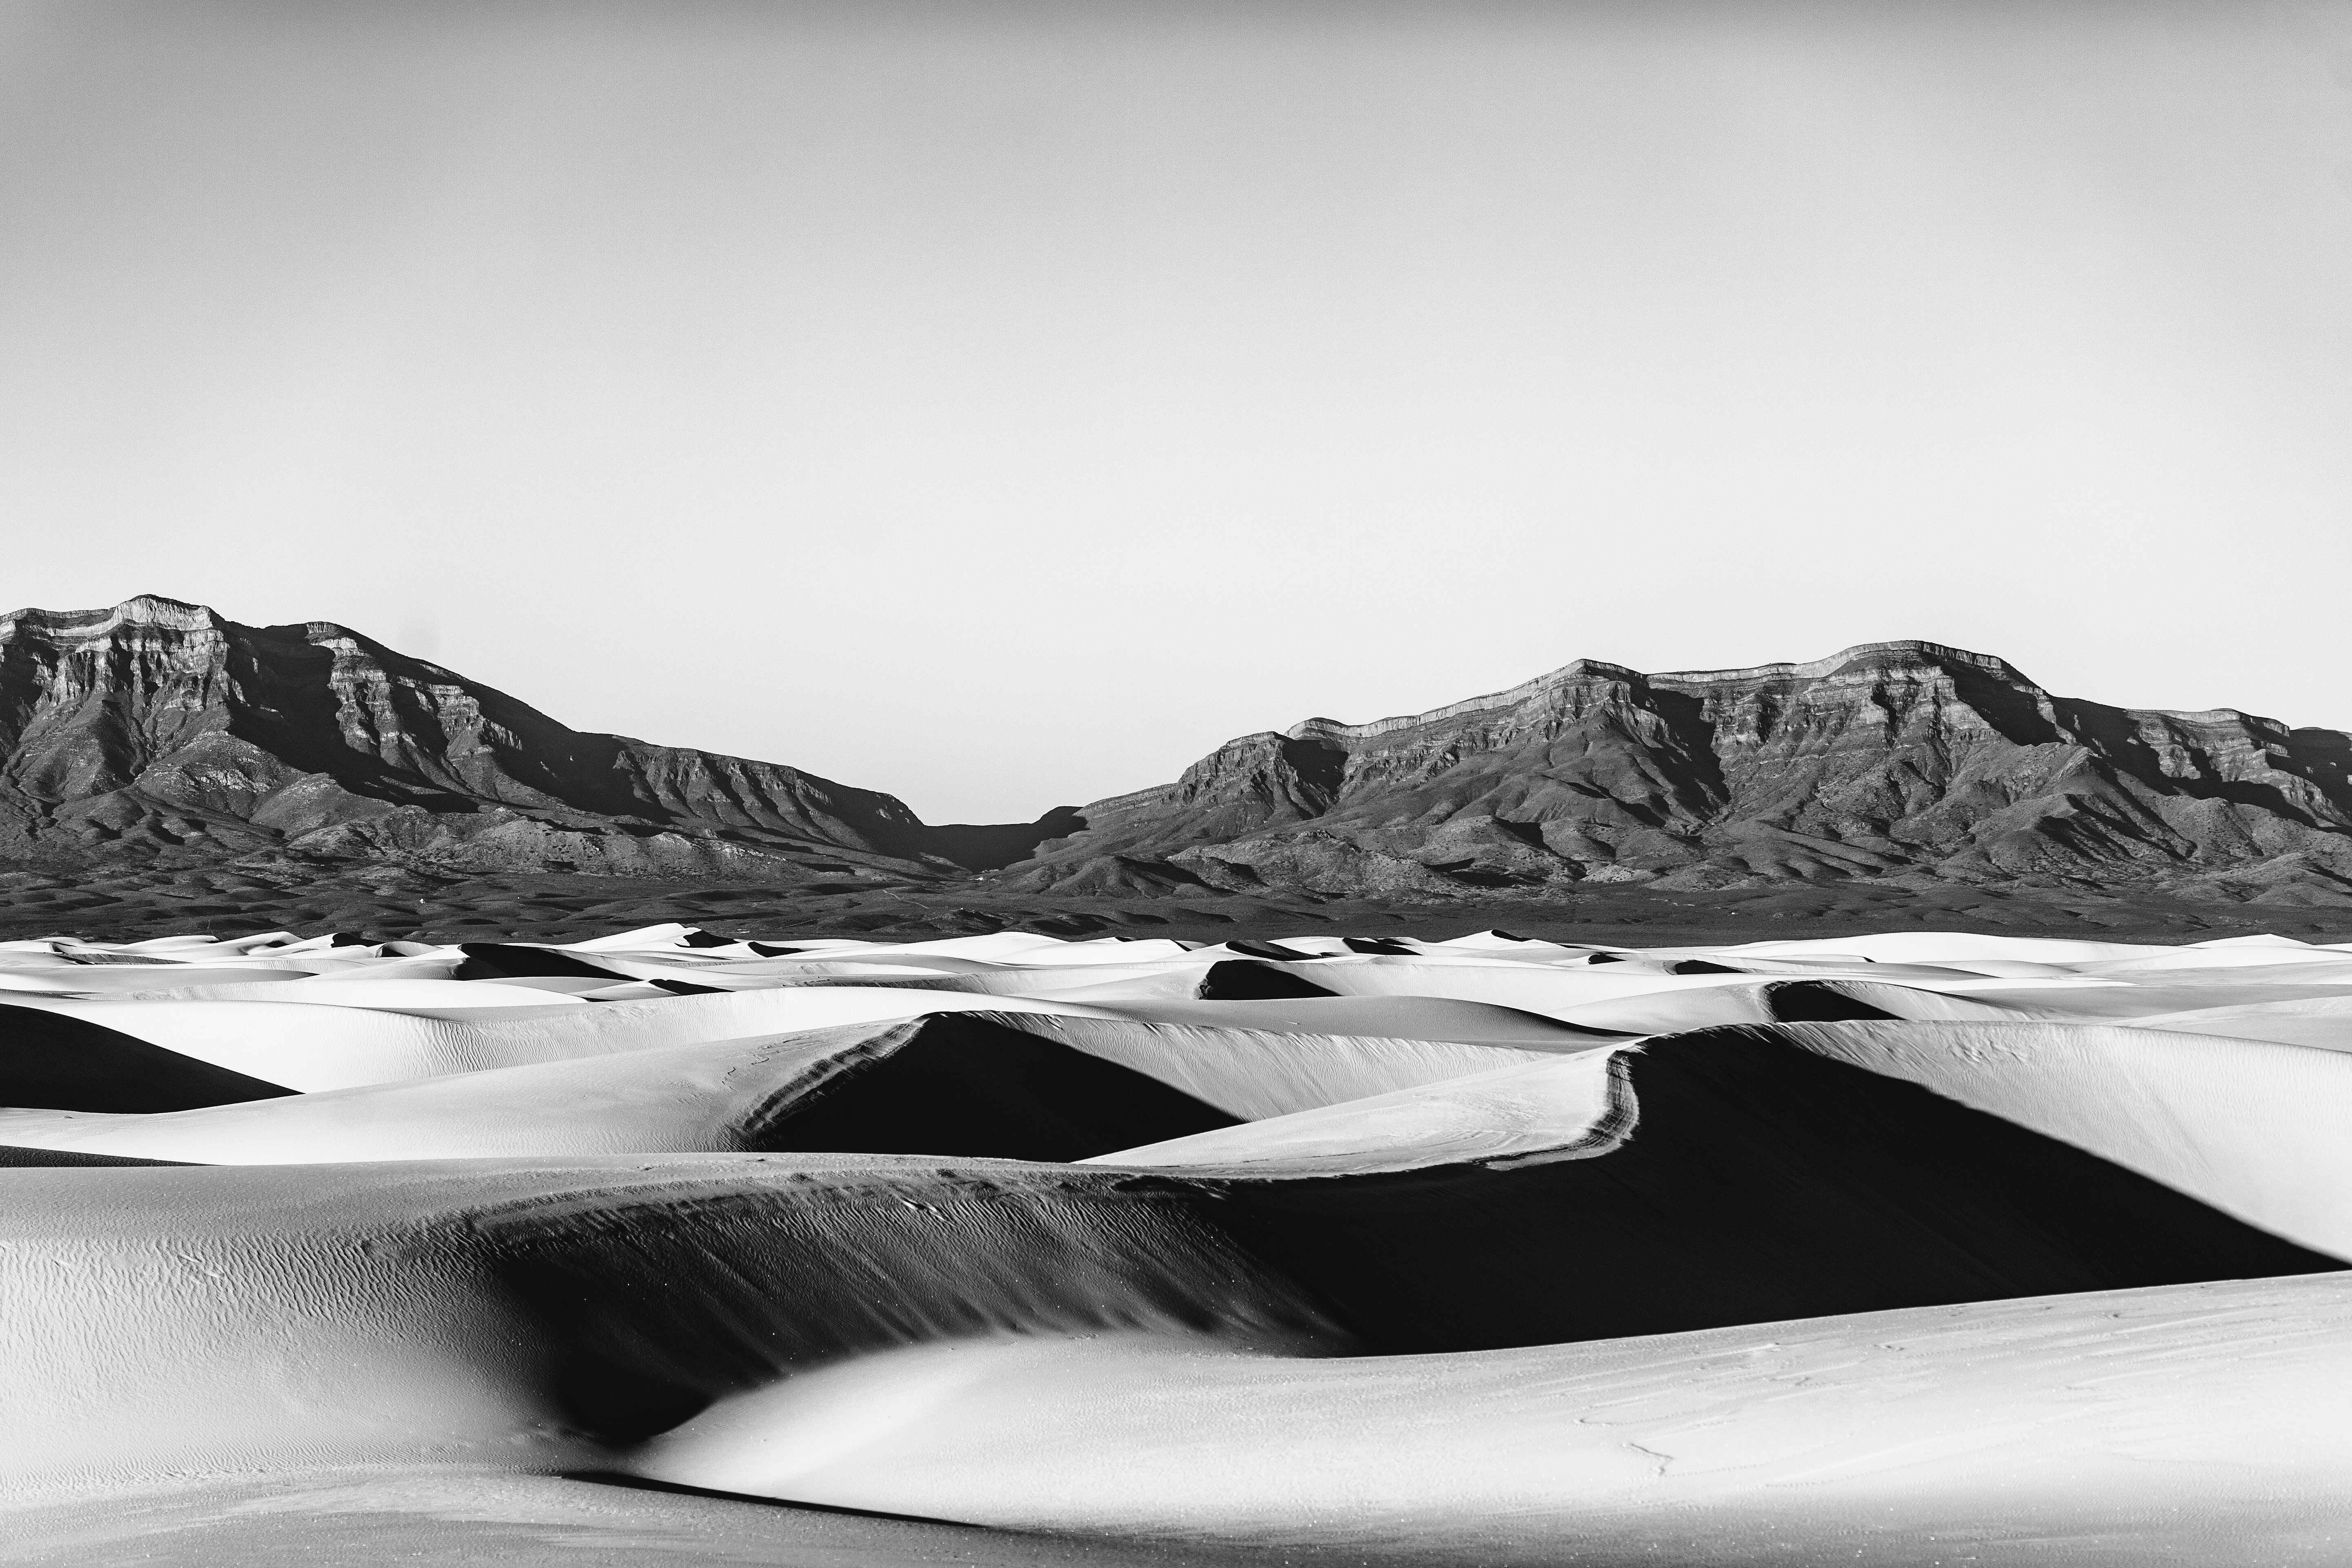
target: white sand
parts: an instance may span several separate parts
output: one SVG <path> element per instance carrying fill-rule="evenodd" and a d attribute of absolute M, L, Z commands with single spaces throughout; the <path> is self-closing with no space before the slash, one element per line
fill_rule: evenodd
<path fill-rule="evenodd" d="M 2347 1540 L 2352 1504 L 2342 1479 L 2352 1459 L 2352 1279 L 2324 1276 L 1921 1310 L 1591 1344 L 1454 1355 L 1302 1361 L 1236 1354 L 1141 1338 L 944 1344 L 869 1358 L 728 1402 L 647 1447 L 634 1468 L 687 1484 L 887 1511 L 921 1511 L 1002 1526 L 1353 1545 L 1386 1560 L 1542 1563 L 1580 1548 L 1610 1563 L 1654 1551 L 1667 1562 L 1743 1560 L 1710 1547 L 1732 1536 L 1755 1560 L 2048 1563 L 2124 1532 L 2138 1562 L 2291 1562 L 2316 1520 Z"/>
<path fill-rule="evenodd" d="M 241 1521 L 280 1508 L 315 1561 L 538 1560 L 555 1540 L 626 1555 L 632 1518 L 667 1561 L 709 1520 L 715 1561 L 768 1562 L 735 1502 L 551 1479 L 619 1468 L 682 1486 L 1077 1536 L 1081 1543 L 870 1523 L 845 1559 L 1053 1562 L 1099 1560 L 1239 1561 L 1255 1547 L 1385 1563 L 2256 1563 L 2352 1560 L 2352 1274 L 2229 1281 L 2210 1258 L 2268 1258 L 2278 1274 L 2352 1258 L 2352 950 L 2266 939 L 2168 947 L 1924 932 L 1644 952 L 1475 935 L 1367 955 L 1333 935 L 1286 940 L 1296 959 L 1165 941 L 1066 942 L 1025 932 L 906 944 L 834 940 L 694 948 L 662 926 L 570 943 L 542 973 L 478 979 L 461 950 L 341 946 L 291 937 L 0 942 L 0 1563 L 272 1558 Z M 1838 1256 L 1856 1291 L 2110 1266 L 2056 1193 L 2003 1185 L 2020 1169 L 2100 1173 L 2129 1267 L 2182 1282 L 1833 1315 L 1760 1325 L 1703 1314 L 1787 1257 Z M 1857 1114 L 1929 1130 L 1957 1201 L 1930 1211 L 1898 1192 L 1812 1194 L 1804 1152 Z M 1512 1327 L 1647 1268 L 1675 1270 L 1664 1298 L 1730 1327 L 1549 1344 Z M 1024 1119 L 1104 1141 L 1051 1162 L 990 1157 Z M 1213 973 L 1332 994 L 1202 1000 Z M 1346 1294 L 1391 1289 L 1407 1330 L 1370 1328 Z M 1458 1290 L 1441 1242 L 1506 1249 Z M 1731 1162 L 1694 1184 L 1659 1173 L 1666 1150 Z M 1757 1233 L 1775 1216 L 1843 1215 L 1834 1236 Z M 167 1077 L 183 1110 L 122 1110 L 115 1101 Z M 97 1156 L 190 1162 L 193 1169 L 26 1163 Z M 1490 1338 L 1391 1355 L 1393 1333 Z M 1201 1131 L 1111 1134 L 1197 1110 Z"/>
<path fill-rule="evenodd" d="M 1617 1050 L 1599 1047 L 1573 1056 L 1538 1059 L 1461 1076 L 1433 1085 L 1364 1097 L 1092 1157 L 1091 1163 L 1129 1166 L 1230 1167 L 1251 1175 L 1336 1174 L 1477 1163 L 1500 1166 L 1525 1159 L 1584 1157 L 1605 1152 L 1633 1131 L 1637 1111 Z"/>

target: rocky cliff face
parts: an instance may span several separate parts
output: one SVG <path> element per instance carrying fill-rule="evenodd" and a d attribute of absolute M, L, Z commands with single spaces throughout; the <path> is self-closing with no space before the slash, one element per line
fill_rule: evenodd
<path fill-rule="evenodd" d="M 149 863 L 163 868 L 250 858 L 398 862 L 455 871 L 569 871 L 767 880 L 963 877 L 953 830 L 928 828 L 900 801 L 782 766 L 571 730 L 509 696 L 329 623 L 254 628 L 168 598 L 141 597 L 105 611 L 21 612 L 0 620 L 0 859 L 53 869 Z M 1013 827 L 987 844 L 1001 864 L 1035 842 Z"/>
<path fill-rule="evenodd" d="M 1861 646 L 1812 664 L 1654 675 L 1583 660 L 1512 689 L 1423 714 L 1352 726 L 1323 719 L 1231 742 L 1168 785 L 1084 806 L 1085 831 L 1049 843 L 999 879 L 1027 889 L 1142 889 L 1187 881 L 1217 889 L 1423 899 L 1637 881 L 1672 889 L 1854 879 L 2139 887 L 2177 893 L 2333 900 L 2352 890 L 2352 737 L 2225 710 L 2197 713 L 2128 710 L 2052 695 L 2002 660 L 1926 642 Z"/>

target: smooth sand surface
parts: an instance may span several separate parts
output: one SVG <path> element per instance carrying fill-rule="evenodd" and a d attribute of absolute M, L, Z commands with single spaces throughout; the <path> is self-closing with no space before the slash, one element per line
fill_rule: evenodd
<path fill-rule="evenodd" d="M 1232 1166 L 1246 1174 L 1337 1174 L 1540 1158 L 1572 1158 L 1604 1152 L 1631 1132 L 1636 1113 L 1625 1057 L 1600 1047 L 1561 1058 L 1546 1058 L 1471 1073 L 1430 1086 L 1377 1094 L 1094 1156 L 1092 1163 L 1126 1165 Z"/>
<path fill-rule="evenodd" d="M 1013 1340 L 936 1345 L 877 1356 L 730 1400 L 645 1446 L 631 1468 L 686 1484 L 883 1510 L 914 1506 L 1016 1529 L 1143 1530 L 1166 1538 L 1353 1546 L 1382 1561 L 1538 1564 L 1557 1562 L 2191 1563 L 2339 1561 L 2352 1540 L 2352 1281 L 2325 1276 L 2026 1300 L 1475 1354 L 1299 1361 L 1112 1336 L 1054 1344 Z"/>

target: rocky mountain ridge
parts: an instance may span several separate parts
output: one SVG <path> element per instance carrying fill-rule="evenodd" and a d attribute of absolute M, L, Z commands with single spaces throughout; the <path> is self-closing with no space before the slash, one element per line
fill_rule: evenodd
<path fill-rule="evenodd" d="M 415 864 L 447 872 L 581 871 L 627 876 L 778 880 L 962 878 L 989 860 L 961 853 L 976 832 L 1005 858 L 1025 850 L 1017 828 L 931 828 L 894 796 L 840 784 L 787 766 L 573 731 L 511 697 L 329 622 L 258 628 L 231 622 L 205 607 L 148 595 L 98 612 L 20 611 L 0 619 L 0 858 L 52 870 L 144 862 L 162 868 L 226 860 Z"/>
<path fill-rule="evenodd" d="M 1610 887 L 1677 890 L 1799 885 L 2105 889 L 2226 901 L 2352 902 L 2352 736 L 2240 713 L 2127 710 L 2053 695 L 2001 659 L 1922 641 L 1866 644 L 1811 663 L 1652 674 L 1584 659 L 1502 692 L 1363 724 L 1318 718 L 1231 741 L 1170 784 L 1051 813 L 1032 825 L 927 826 L 898 799 L 772 763 L 574 731 L 503 693 L 331 623 L 252 627 L 176 600 L 146 595 L 104 610 L 0 616 L 0 863 L 50 879 L 224 868 L 266 878 L 589 876 L 887 898 L 923 888 L 992 902 L 1060 899 L 1444 901 L 1570 899 Z"/>
<path fill-rule="evenodd" d="M 1654 674 L 1583 659 L 1517 687 L 1422 713 L 1351 725 L 1322 718 L 1231 741 L 1169 784 L 1081 806 L 1086 831 L 1042 845 L 1034 860 L 998 875 L 1026 890 L 1164 889 L 1188 882 L 1219 890 L 1412 899 L 1570 891 L 1581 885 L 1633 882 L 1684 889 L 1848 879 L 2090 887 L 2124 884 L 2178 894 L 2329 900 L 2352 895 L 2352 737 L 2227 710 L 2193 712 L 2123 710 L 2052 694 L 2002 659 L 1923 641 L 1866 644 L 1811 663 Z"/>

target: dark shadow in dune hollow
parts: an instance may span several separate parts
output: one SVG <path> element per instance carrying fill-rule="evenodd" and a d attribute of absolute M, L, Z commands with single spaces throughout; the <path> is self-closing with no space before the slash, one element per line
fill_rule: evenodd
<path fill-rule="evenodd" d="M 0 1168 L 131 1167 L 187 1166 L 194 1163 L 110 1155 L 34 1147 L 0 1144 Z"/>
<path fill-rule="evenodd" d="M 1766 1005 L 1774 1020 L 1780 1022 L 1811 1022 L 1894 1020 L 1895 1016 L 1852 996 L 1830 983 L 1813 980 L 1797 980 L 1769 984 L 1765 989 Z"/>
<path fill-rule="evenodd" d="M 949 1014 L 921 1019 L 907 1045 L 864 1062 L 782 1104 L 747 1138 L 747 1148 L 761 1152 L 808 1152 L 956 1155 L 1062 1163 L 1237 1124 L 1239 1119 L 1153 1078 L 1048 1039 L 982 1019 Z"/>
<path fill-rule="evenodd" d="M 1332 992 L 1277 963 L 1249 959 L 1219 960 L 1209 966 L 1193 993 L 1198 999 L 1229 1001 L 1285 1000 L 1333 995 Z"/>
<path fill-rule="evenodd" d="M 474 1219 L 492 1268 L 536 1343 L 537 1380 L 551 1405 L 571 1428 L 608 1444 L 627 1445 L 678 1424 L 719 1399 L 815 1366 L 918 1343 L 1025 1332 L 1056 1336 L 1150 1328 L 1244 1337 L 1311 1353 L 1345 1351 L 1351 1343 L 1286 1286 L 1215 1232 L 1203 1211 L 1213 1199 L 1199 1184 L 1099 1168 L 962 1163 L 942 1159 L 881 1170 L 844 1161 L 835 1170 L 780 1166 L 773 1186 L 590 1194 L 551 1211 L 532 1204 Z"/>
<path fill-rule="evenodd" d="M 1223 1206 L 1227 1231 L 1288 1275 L 1377 1352 L 1398 1353 L 1480 1349 L 1651 1334 L 1771 1321 L 2020 1297 L 2342 1269 L 2346 1263 L 2257 1229 L 2168 1187 L 2079 1149 L 1906 1083 L 1784 1046 L 1761 1030 L 1730 1026 L 1678 1036 L 1630 1054 L 1639 1120 L 1630 1139 L 1607 1155 L 1502 1170 L 1463 1165 L 1329 1180 L 1233 1182 Z"/>
<path fill-rule="evenodd" d="M 173 1111 L 289 1096 L 291 1089 L 207 1063 L 82 1019 L 37 1008 L 0 1005 L 0 1105 L 20 1108 L 129 1113 Z"/>
<path fill-rule="evenodd" d="M 464 956 L 454 975 L 463 981 L 526 978 L 573 978 L 600 980 L 612 984 L 625 984 L 633 976 L 547 947 L 530 944 L 469 942 L 459 944 Z"/>

